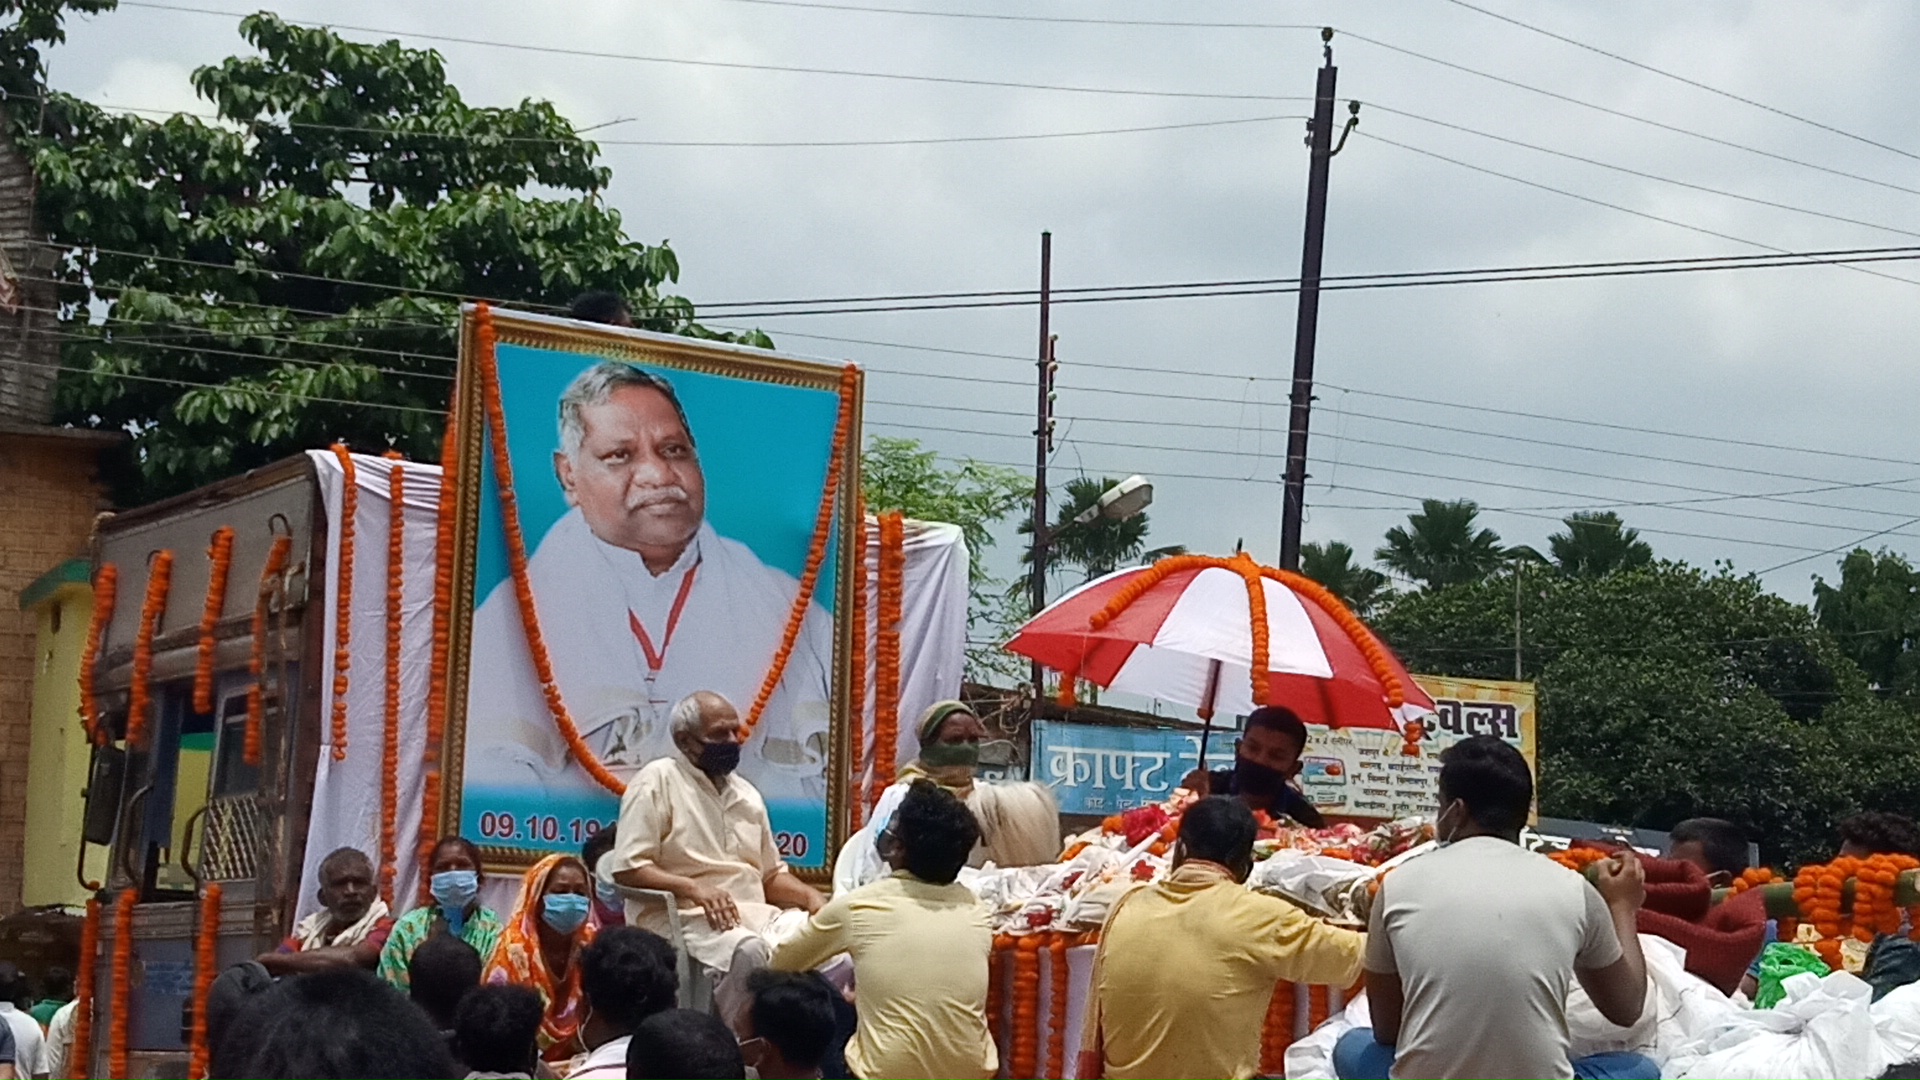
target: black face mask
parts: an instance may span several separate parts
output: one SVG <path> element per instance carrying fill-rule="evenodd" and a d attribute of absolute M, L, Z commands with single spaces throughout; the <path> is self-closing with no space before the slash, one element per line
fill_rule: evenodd
<path fill-rule="evenodd" d="M 738 742 L 710 743 L 702 742 L 698 763 L 701 770 L 711 776 L 723 776 L 735 770 L 740 761 L 742 747 Z"/>
<path fill-rule="evenodd" d="M 1287 776 L 1280 771 L 1237 755 L 1234 772 L 1234 784 L 1236 792 L 1265 799 L 1277 798 L 1288 788 Z"/>

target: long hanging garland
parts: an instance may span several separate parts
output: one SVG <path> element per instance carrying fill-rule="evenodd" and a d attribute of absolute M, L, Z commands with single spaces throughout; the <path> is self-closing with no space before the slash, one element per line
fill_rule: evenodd
<path fill-rule="evenodd" d="M 218 973 L 218 939 L 222 893 L 222 886 L 216 882 L 205 886 L 200 903 L 200 921 L 195 947 L 195 985 L 193 1001 L 193 1022 L 191 1030 L 189 1080 L 202 1080 L 207 1076 L 210 1057 L 206 1008 L 212 985 Z"/>
<path fill-rule="evenodd" d="M 352 589 L 354 570 L 354 549 L 358 495 L 357 470 L 352 455 L 344 445 L 335 442 L 331 448 L 344 471 L 341 519 L 339 526 L 339 564 L 336 583 L 336 629 L 331 714 L 332 756 L 336 762 L 346 760 L 349 734 L 347 698 L 350 682 L 351 655 Z"/>
<path fill-rule="evenodd" d="M 1047 947 L 1050 959 L 1049 1004 L 1046 1077 L 1061 1078 L 1066 1076 L 1066 1033 L 1069 996 L 1067 989 L 1070 978 L 1070 969 L 1067 955 L 1069 935 L 1059 932 L 1049 932 Z"/>
<path fill-rule="evenodd" d="M 250 629 L 249 683 L 243 755 L 246 764 L 257 767 L 261 758 L 264 718 L 265 647 L 267 638 L 269 610 L 277 582 L 287 566 L 292 546 L 291 535 L 275 535 L 262 572 Z"/>
<path fill-rule="evenodd" d="M 102 905 L 96 897 L 87 902 L 85 920 L 83 924 L 75 994 L 73 1041 L 68 1058 L 68 1077 L 85 1078 L 92 1072 L 91 1058 L 94 1011 L 94 998 Z"/>
<path fill-rule="evenodd" d="M 1038 1076 L 1039 1058 L 1039 1039 L 1038 1002 L 1040 983 L 1040 966 L 1039 953 L 1045 942 L 1042 934 L 1031 934 L 1019 937 L 1015 945 L 1012 1008 L 1013 1013 L 1009 1055 L 1009 1077 L 1025 1080 Z"/>
<path fill-rule="evenodd" d="M 1006 1023 L 1004 1014 L 1006 1006 L 1007 957 L 1016 948 L 1016 940 L 1011 934 L 995 934 L 990 955 L 988 993 L 986 1008 L 989 1031 L 999 1057 L 1004 1063 L 1008 1051 L 1005 1034 Z"/>
<path fill-rule="evenodd" d="M 1260 1070 L 1265 1075 L 1278 1076 L 1283 1074 L 1285 1051 L 1293 1043 L 1296 1011 L 1295 985 L 1288 981 L 1281 981 L 1275 987 L 1263 1025 L 1261 1039 Z"/>
<path fill-rule="evenodd" d="M 155 554 L 150 564 L 149 577 L 134 648 L 126 736 L 128 747 L 135 748 L 144 746 L 151 713 L 151 677 L 154 659 L 152 643 L 160 620 L 165 610 L 170 583 L 173 554 L 170 550 L 161 550 Z"/>
<path fill-rule="evenodd" d="M 851 778 L 850 830 L 858 830 L 862 825 L 867 805 L 867 790 L 864 784 L 865 734 L 865 716 L 867 701 L 868 630 L 868 577 L 866 563 L 867 543 L 864 499 L 856 499 L 854 537 L 852 556 L 853 579 L 850 584 L 851 660 L 848 691 L 850 719 L 848 774 Z"/>
<path fill-rule="evenodd" d="M 387 564 L 384 712 L 382 763 L 380 853 L 380 889 L 382 900 L 391 906 L 394 900 L 393 889 L 396 876 L 399 757 L 401 726 L 401 664 L 404 588 L 404 468 L 397 453 L 388 453 L 393 462 L 389 472 L 389 524 Z"/>
<path fill-rule="evenodd" d="M 450 414 L 442 444 L 441 471 L 436 523 L 432 640 L 430 663 L 422 806 L 416 838 L 416 856 L 418 863 L 418 900 L 423 905 L 429 897 L 429 872 L 436 831 L 433 825 L 439 812 L 442 786 L 440 759 L 446 718 L 453 586 L 454 536 L 457 524 L 457 484 L 460 437 L 456 422 Z"/>
<path fill-rule="evenodd" d="M 106 726 L 100 722 L 95 687 L 98 663 L 105 630 L 111 619 L 117 596 L 117 567 L 111 563 L 102 563 L 93 583 L 93 605 L 80 668 L 79 684 L 80 718 L 90 744 L 96 746 L 105 745 L 109 740 Z"/>
<path fill-rule="evenodd" d="M 210 564 L 210 577 L 200 625 L 193 690 L 193 708 L 198 715 L 211 715 L 214 709 L 215 630 L 223 612 L 235 532 L 231 527 L 221 526 L 213 535 L 208 553 Z"/>
<path fill-rule="evenodd" d="M 871 800 L 876 803 L 884 790 L 894 782 L 897 772 L 901 678 L 901 648 L 899 628 L 903 609 L 904 567 L 904 516 L 896 510 L 879 517 L 879 553 L 874 688 L 875 736 Z"/>
<path fill-rule="evenodd" d="M 108 1074 L 109 1080 L 128 1080 L 129 1072 L 128 1046 L 134 911 L 138 900 L 137 890 L 130 888 L 121 893 L 116 903 L 115 937 L 113 945 Z"/>

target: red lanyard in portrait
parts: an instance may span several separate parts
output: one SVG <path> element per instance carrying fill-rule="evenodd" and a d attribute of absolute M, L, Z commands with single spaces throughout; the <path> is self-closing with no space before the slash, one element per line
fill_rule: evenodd
<path fill-rule="evenodd" d="M 647 679 L 650 684 L 664 665 L 667 650 L 690 594 L 698 568 L 697 562 L 686 573 L 671 607 L 660 647 L 656 650 L 647 631 L 636 614 L 630 610 L 629 615 L 631 629 L 642 650 L 648 669 Z"/>

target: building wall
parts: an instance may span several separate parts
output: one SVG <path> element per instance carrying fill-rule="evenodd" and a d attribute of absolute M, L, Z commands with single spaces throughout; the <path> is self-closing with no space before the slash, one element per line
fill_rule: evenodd
<path fill-rule="evenodd" d="M 78 676 L 93 605 L 92 591 L 84 585 L 66 584 L 34 606 L 32 613 L 37 622 L 35 675 L 32 700 L 30 773 L 26 783 L 25 859 L 22 901 L 27 906 L 84 904 L 88 897 L 77 880 L 76 862 L 84 805 L 81 795 L 88 778 L 90 754 L 78 717 Z M 95 848 L 89 854 L 88 876 L 101 880 L 107 857 L 105 849 Z"/>
<path fill-rule="evenodd" d="M 25 882 L 25 847 L 35 673 L 41 657 L 36 613 L 19 609 L 20 593 L 51 567 L 86 554 L 93 520 L 106 505 L 95 475 L 98 444 L 55 433 L 19 432 L 0 432 L 0 916 L 21 907 Z M 70 884 L 74 875 L 70 859 L 60 877 Z M 62 632 L 69 630 L 63 614 Z"/>

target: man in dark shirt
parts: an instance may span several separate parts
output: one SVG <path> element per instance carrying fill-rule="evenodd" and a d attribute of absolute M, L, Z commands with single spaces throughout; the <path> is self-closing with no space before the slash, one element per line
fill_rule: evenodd
<path fill-rule="evenodd" d="M 1230 795 L 1241 799 L 1252 810 L 1263 811 L 1273 818 L 1288 817 L 1300 824 L 1312 828 L 1325 827 L 1322 815 L 1290 782 L 1301 770 L 1300 760 L 1308 737 L 1305 725 L 1293 712 L 1281 706 L 1266 706 L 1255 710 L 1246 720 L 1243 733 L 1236 746 L 1235 767 L 1208 772 L 1194 769 L 1182 784 L 1200 795 Z"/>

